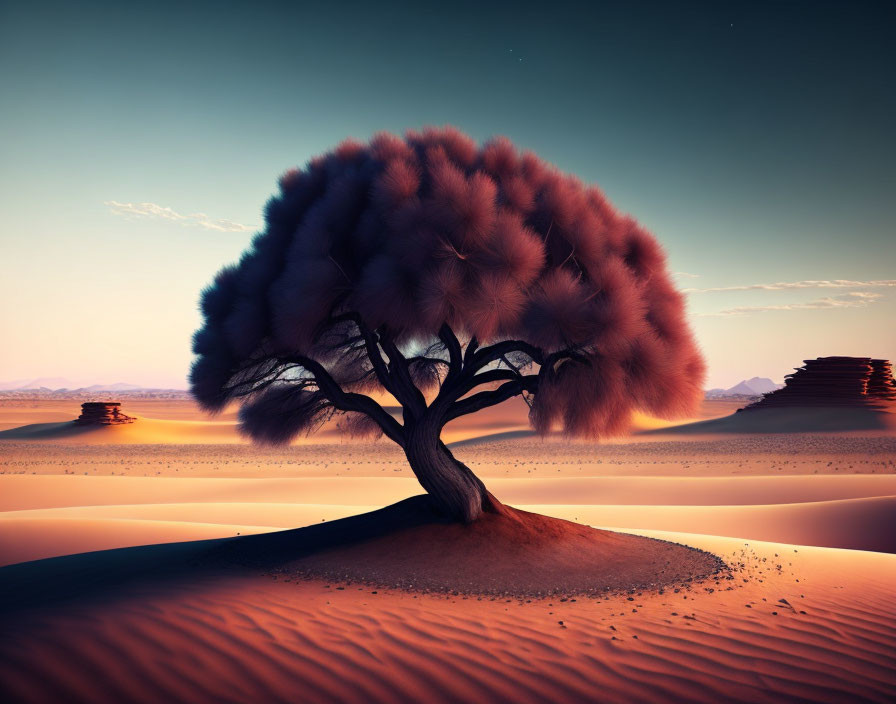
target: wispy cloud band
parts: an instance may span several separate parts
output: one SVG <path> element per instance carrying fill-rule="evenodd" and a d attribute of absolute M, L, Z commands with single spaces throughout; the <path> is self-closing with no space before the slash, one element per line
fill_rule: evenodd
<path fill-rule="evenodd" d="M 806 280 L 794 282 L 783 282 L 720 287 L 698 288 L 691 288 L 681 289 L 685 293 L 701 293 L 734 291 L 767 290 L 773 291 L 782 290 L 822 288 L 856 288 L 879 287 L 896 287 L 896 280 L 879 280 L 863 281 L 841 280 Z"/>
<path fill-rule="evenodd" d="M 203 213 L 181 214 L 168 207 L 161 206 L 157 204 L 148 202 L 136 203 L 123 203 L 112 200 L 103 202 L 113 214 L 125 216 L 132 216 L 156 218 L 179 222 L 185 225 L 191 225 L 201 227 L 205 229 L 226 232 L 243 232 L 252 231 L 256 228 L 225 219 L 214 219 Z"/>
<path fill-rule="evenodd" d="M 860 291 L 847 293 L 829 297 L 825 297 L 810 301 L 784 304 L 759 306 L 742 306 L 724 310 L 714 313 L 706 313 L 698 314 L 698 317 L 722 317 L 739 316 L 772 311 L 811 310 L 863 307 L 878 300 L 883 295 L 878 293 Z"/>

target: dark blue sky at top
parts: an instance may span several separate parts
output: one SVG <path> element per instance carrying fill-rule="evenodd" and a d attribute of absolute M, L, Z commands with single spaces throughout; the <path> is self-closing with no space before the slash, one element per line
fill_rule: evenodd
<path fill-rule="evenodd" d="M 522 3 L 516 4 L 396 3 L 85 3 L 5 3 L 1 50 L 7 125 L 22 133 L 22 147 L 59 144 L 65 154 L 82 149 L 103 163 L 106 148 L 126 148 L 136 162 L 147 147 L 151 171 L 169 154 L 173 182 L 179 167 L 205 159 L 234 191 L 272 184 L 277 172 L 310 156 L 347 136 L 451 122 L 481 139 L 499 132 L 606 189 L 611 197 L 662 233 L 664 212 L 675 225 L 712 223 L 722 240 L 744 235 L 772 248 L 785 233 L 831 245 L 842 233 L 882 242 L 891 226 L 896 106 L 892 3 L 841 2 L 701 3 Z"/>
<path fill-rule="evenodd" d="M 453 123 L 480 141 L 499 133 L 603 189 L 614 203 L 646 224 L 667 247 L 673 269 L 696 273 L 707 286 L 782 280 L 892 278 L 896 256 L 894 165 L 896 161 L 894 2 L 805 2 L 281 3 L 39 3 L 2 1 L 0 13 L 0 164 L 0 233 L 6 253 L 23 257 L 77 237 L 99 249 L 120 235 L 124 222 L 110 216 L 102 201 L 148 202 L 255 225 L 279 174 L 351 136 L 363 139 L 377 131 Z M 185 290 L 198 290 L 206 277 L 246 246 L 245 232 L 185 241 L 182 230 L 169 236 L 159 231 L 156 241 L 132 245 L 149 264 L 163 253 L 195 264 Z"/>

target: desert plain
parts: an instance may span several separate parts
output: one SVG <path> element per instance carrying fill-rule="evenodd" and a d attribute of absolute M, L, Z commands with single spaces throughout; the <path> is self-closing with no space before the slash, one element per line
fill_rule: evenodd
<path fill-rule="evenodd" d="M 210 420 L 188 400 L 131 398 L 123 406 L 138 422 L 120 426 L 73 430 L 78 400 L 5 399 L 0 406 L 0 684 L 4 701 L 370 702 L 892 701 L 896 694 L 896 436 L 891 419 L 870 429 L 800 431 L 799 420 L 783 424 L 790 432 L 712 432 L 713 426 L 691 426 L 691 433 L 642 416 L 628 436 L 598 443 L 532 436 L 519 398 L 447 427 L 443 439 L 502 502 L 522 510 L 694 548 L 721 559 L 720 568 L 700 577 L 608 588 L 602 591 L 485 589 L 430 585 L 411 554 L 392 557 L 406 577 L 345 572 L 310 574 L 289 562 L 209 559 L 221 545 L 253 545 L 247 537 L 324 524 L 378 509 L 422 493 L 400 450 L 391 443 L 345 440 L 334 425 L 287 448 L 254 447 L 238 434 L 233 411 Z M 730 416 L 743 402 L 705 401 L 695 422 Z"/>

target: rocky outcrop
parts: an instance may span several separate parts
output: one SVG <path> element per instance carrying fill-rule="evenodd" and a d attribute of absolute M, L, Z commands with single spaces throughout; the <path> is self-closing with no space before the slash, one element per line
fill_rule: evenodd
<path fill-rule="evenodd" d="M 741 410 L 746 411 L 782 407 L 815 407 L 824 406 L 857 407 L 873 409 L 890 409 L 896 399 L 896 386 L 889 361 L 860 357 L 822 357 L 812 360 L 804 360 L 804 365 L 785 378 L 785 386 L 773 392 L 764 394 L 762 398 Z"/>
<path fill-rule="evenodd" d="M 132 423 L 137 419 L 123 414 L 120 409 L 121 402 L 88 402 L 81 405 L 82 411 L 80 416 L 76 419 L 75 423 L 90 425 L 110 425 Z"/>
<path fill-rule="evenodd" d="M 890 400 L 896 400 L 896 383 L 893 376 L 890 360 L 871 359 L 872 371 L 867 383 L 867 394 L 876 398 L 880 398 Z"/>

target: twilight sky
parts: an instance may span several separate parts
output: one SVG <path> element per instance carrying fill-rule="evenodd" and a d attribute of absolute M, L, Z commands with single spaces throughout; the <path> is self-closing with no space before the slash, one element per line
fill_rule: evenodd
<path fill-rule="evenodd" d="M 693 325 L 710 366 L 707 387 L 728 386 L 755 374 L 779 380 L 804 358 L 836 354 L 896 357 L 896 78 L 896 8 L 888 2 L 600 3 L 482 3 L 271 3 L 37 3 L 0 1 L 0 245 L 3 273 L 0 277 L 0 381 L 60 375 L 77 384 L 120 382 L 184 388 L 200 289 L 247 245 L 279 174 L 351 136 L 364 140 L 376 132 L 451 123 L 481 141 L 498 133 L 603 189 L 617 207 L 639 219 L 664 243 L 680 285 L 688 290 Z"/>

